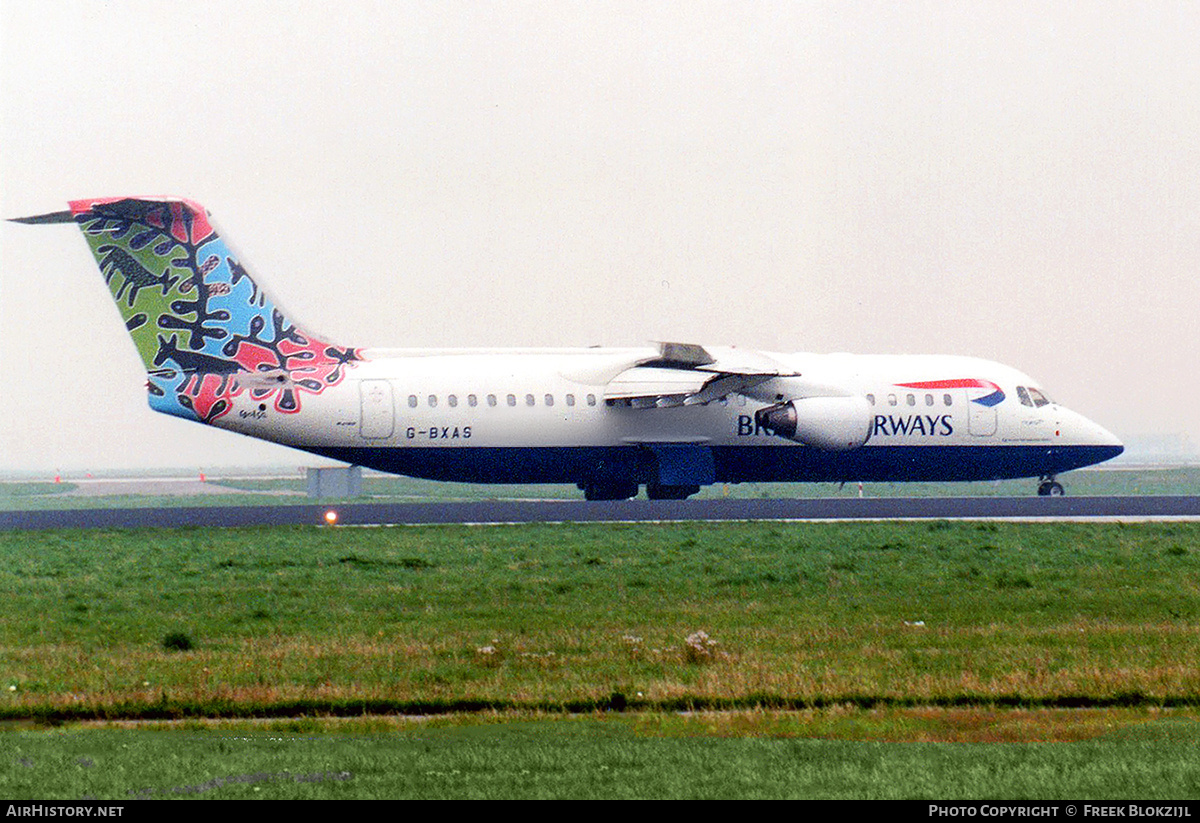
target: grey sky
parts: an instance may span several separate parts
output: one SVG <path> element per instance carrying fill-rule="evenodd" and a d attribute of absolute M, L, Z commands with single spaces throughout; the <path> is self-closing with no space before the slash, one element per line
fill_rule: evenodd
<path fill-rule="evenodd" d="M 1197 311 L 1200 300 L 1200 5 L 1185 2 L 1077 3 L 344 3 L 0 2 L 0 216 L 61 209 L 70 197 L 169 193 L 200 200 L 251 270 L 304 325 L 352 345 L 616 345 L 670 339 L 794 351 L 962 353 L 995 359 L 1029 372 L 1056 398 L 1125 437 L 1161 432 L 1200 438 Z M 0 230 L 0 344 L 6 354 L 0 420 L 0 470 L 306 463 L 304 456 L 149 412 L 140 364 L 77 229 L 4 224 Z"/>

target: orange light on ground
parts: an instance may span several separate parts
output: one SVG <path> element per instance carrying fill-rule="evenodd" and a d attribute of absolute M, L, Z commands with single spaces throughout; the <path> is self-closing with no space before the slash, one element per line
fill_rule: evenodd
<path fill-rule="evenodd" d="M 332 510 L 327 510 L 324 516 L 324 519 L 327 525 L 336 525 L 338 519 L 338 515 L 336 511 Z"/>

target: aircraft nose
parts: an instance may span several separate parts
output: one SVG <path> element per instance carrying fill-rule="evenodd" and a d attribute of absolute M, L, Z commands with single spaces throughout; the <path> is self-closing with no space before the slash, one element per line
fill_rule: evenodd
<path fill-rule="evenodd" d="M 1125 447 L 1118 437 L 1097 423 L 1079 414 L 1065 410 L 1067 419 L 1061 421 L 1062 433 L 1074 444 L 1090 447 L 1098 462 L 1116 457 L 1124 452 Z"/>
<path fill-rule="evenodd" d="M 1124 446 L 1120 439 L 1115 435 L 1103 427 L 1093 421 L 1089 420 L 1087 422 L 1093 430 L 1092 437 L 1095 442 L 1099 445 L 1111 449 L 1114 457 L 1120 454 L 1124 451 Z"/>

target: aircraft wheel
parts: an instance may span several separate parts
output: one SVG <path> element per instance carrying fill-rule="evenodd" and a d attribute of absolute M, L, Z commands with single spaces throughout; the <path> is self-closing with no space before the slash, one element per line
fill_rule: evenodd
<path fill-rule="evenodd" d="M 1065 491 L 1062 485 L 1054 481 L 1045 481 L 1038 485 L 1038 496 L 1065 496 Z"/>
<path fill-rule="evenodd" d="M 638 487 L 636 483 L 628 482 L 618 482 L 604 483 L 592 482 L 584 485 L 584 495 L 586 500 L 593 501 L 603 500 L 607 501 L 628 499 L 637 495 Z"/>
<path fill-rule="evenodd" d="M 682 500 L 699 491 L 700 487 L 697 485 L 669 485 L 647 484 L 647 496 L 652 500 Z"/>

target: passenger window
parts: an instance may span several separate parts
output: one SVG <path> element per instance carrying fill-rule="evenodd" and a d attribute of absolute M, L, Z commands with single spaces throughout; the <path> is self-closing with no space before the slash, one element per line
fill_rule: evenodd
<path fill-rule="evenodd" d="M 944 398 L 944 405 L 948 407 L 953 405 L 953 400 L 951 394 L 945 394 L 943 400 Z"/>
<path fill-rule="evenodd" d="M 932 394 L 925 394 L 925 402 L 927 406 L 934 406 L 934 398 Z"/>
<path fill-rule="evenodd" d="M 496 395 L 492 394 L 487 394 L 487 402 L 490 407 L 494 407 L 497 406 L 497 400 Z"/>
<path fill-rule="evenodd" d="M 888 404 L 891 406 L 897 406 L 897 398 L 895 394 L 888 394 Z"/>
<path fill-rule="evenodd" d="M 865 396 L 871 406 L 875 406 L 876 402 L 874 394 L 869 393 Z"/>
<path fill-rule="evenodd" d="M 570 393 L 566 395 L 566 405 L 572 408 L 575 404 L 575 396 Z"/>
<path fill-rule="evenodd" d="M 915 396 L 912 394 L 908 394 L 906 398 L 907 405 L 912 406 L 916 405 Z"/>
<path fill-rule="evenodd" d="M 428 405 L 432 408 L 437 406 L 437 396 L 432 394 L 428 396 Z"/>
<path fill-rule="evenodd" d="M 413 408 L 417 407 L 418 403 L 418 399 L 416 395 L 410 395 L 408 399 L 408 403 L 409 407 Z"/>
<path fill-rule="evenodd" d="M 508 394 L 506 398 L 507 405 L 511 407 L 516 407 L 516 397 L 512 394 Z"/>
<path fill-rule="evenodd" d="M 527 394 L 525 398 L 526 405 L 531 407 L 535 405 L 535 398 L 533 394 Z"/>
<path fill-rule="evenodd" d="M 747 400 L 745 395 L 740 394 L 736 397 L 738 397 L 738 405 L 742 407 L 746 406 Z"/>
<path fill-rule="evenodd" d="M 457 396 L 452 394 L 448 396 L 448 405 L 453 408 L 453 407 L 457 407 Z"/>
<path fill-rule="evenodd" d="M 469 394 L 467 399 L 469 407 L 477 407 L 477 396 L 474 394 Z"/>
<path fill-rule="evenodd" d="M 546 394 L 544 400 L 545 398 L 545 404 L 548 408 L 554 405 L 554 399 L 552 394 Z"/>
<path fill-rule="evenodd" d="M 586 397 L 586 401 L 588 406 L 596 406 L 596 398 L 594 394 L 588 394 Z"/>

